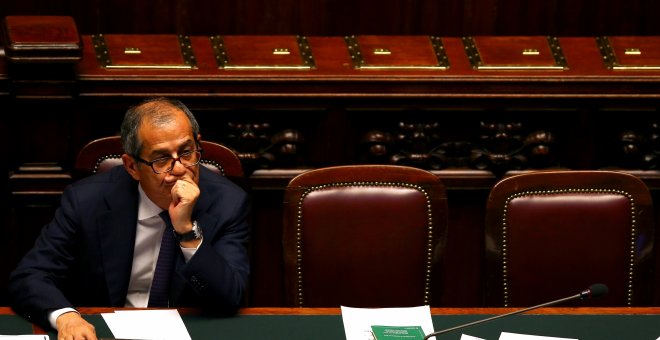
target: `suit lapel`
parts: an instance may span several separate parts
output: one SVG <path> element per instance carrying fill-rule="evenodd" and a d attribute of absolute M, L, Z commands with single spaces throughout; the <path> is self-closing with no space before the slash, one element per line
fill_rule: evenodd
<path fill-rule="evenodd" d="M 107 211 L 99 215 L 97 221 L 102 253 L 103 263 L 110 302 L 112 306 L 120 306 L 124 305 L 131 273 L 136 232 L 138 198 L 137 183 L 127 173 L 122 173 L 119 180 L 114 188 L 106 197 Z"/>
<path fill-rule="evenodd" d="M 212 203 L 211 196 L 207 191 L 210 186 L 204 183 L 212 176 L 220 176 L 200 165 L 200 178 L 199 185 L 201 189 L 199 198 L 193 210 L 192 218 L 198 220 L 203 226 L 204 233 L 207 237 L 204 242 L 211 243 L 211 236 L 215 234 L 215 220 L 210 224 L 210 217 L 207 213 Z M 185 278 L 178 274 L 182 271 L 182 267 L 186 265 L 182 255 L 176 260 L 174 275 L 170 288 L 170 294 L 173 296 L 175 304 L 181 304 L 182 294 L 184 293 L 187 283 Z"/>

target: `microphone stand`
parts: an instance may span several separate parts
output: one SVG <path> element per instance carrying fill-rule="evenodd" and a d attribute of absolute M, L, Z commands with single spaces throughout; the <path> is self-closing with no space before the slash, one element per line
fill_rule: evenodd
<path fill-rule="evenodd" d="M 498 315 L 484 319 L 475 321 L 470 323 L 460 325 L 450 328 L 428 334 L 422 339 L 427 340 L 438 335 L 444 334 L 455 330 L 474 325 L 513 315 L 523 313 L 538 308 L 550 306 L 564 302 L 573 300 L 578 299 L 584 298 L 585 291 L 578 294 L 560 299 L 548 302 L 534 306 L 511 312 L 504 314 Z"/>

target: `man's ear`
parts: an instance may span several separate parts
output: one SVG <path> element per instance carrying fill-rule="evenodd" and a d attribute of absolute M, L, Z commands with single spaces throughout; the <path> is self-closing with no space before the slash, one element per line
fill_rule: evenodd
<path fill-rule="evenodd" d="M 134 179 L 138 181 L 140 180 L 140 173 L 137 168 L 139 165 L 133 157 L 127 154 L 123 154 L 121 157 L 123 164 L 123 165 L 126 170 L 131 176 Z"/>

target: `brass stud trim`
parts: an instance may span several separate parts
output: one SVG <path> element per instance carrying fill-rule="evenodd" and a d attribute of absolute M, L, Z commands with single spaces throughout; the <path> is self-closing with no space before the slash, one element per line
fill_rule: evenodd
<path fill-rule="evenodd" d="M 95 175 L 97 173 L 99 169 L 101 164 L 106 160 L 111 159 L 121 159 L 121 155 L 119 154 L 111 154 L 103 156 L 97 160 L 92 170 Z"/>
<path fill-rule="evenodd" d="M 219 169 L 221 175 L 224 176 L 225 176 L 225 170 L 223 166 L 221 164 L 214 160 L 205 159 L 201 159 L 200 162 L 200 163 L 213 166 L 214 167 L 218 169 Z"/>
<path fill-rule="evenodd" d="M 184 64 L 188 66 L 193 69 L 197 69 L 197 64 L 195 56 L 192 47 L 192 43 L 189 36 L 185 35 L 178 35 L 177 37 L 179 42 L 181 54 L 184 60 Z"/>
<path fill-rule="evenodd" d="M 104 68 L 108 67 L 108 65 L 112 65 L 112 63 L 106 44 L 103 34 L 96 35 L 91 35 L 91 38 L 97 59 L 101 67 Z"/>

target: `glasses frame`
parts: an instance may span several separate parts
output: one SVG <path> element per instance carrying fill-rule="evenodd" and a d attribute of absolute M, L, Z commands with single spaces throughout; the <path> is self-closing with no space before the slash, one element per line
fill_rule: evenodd
<path fill-rule="evenodd" d="M 200 148 L 184 152 L 177 157 L 173 157 L 169 156 L 165 157 L 161 157 L 150 161 L 145 160 L 136 155 L 133 155 L 133 158 L 140 163 L 148 165 L 152 170 L 156 174 L 168 173 L 172 171 L 177 161 L 185 167 L 189 168 L 198 165 L 202 159 L 202 155 L 204 150 Z M 167 160 L 165 159 L 170 159 L 171 161 L 169 169 L 164 171 L 158 171 L 154 168 L 153 164 L 160 161 Z M 181 162 L 181 158 L 189 155 L 193 153 L 199 153 L 198 159 L 196 163 L 187 165 Z"/>

